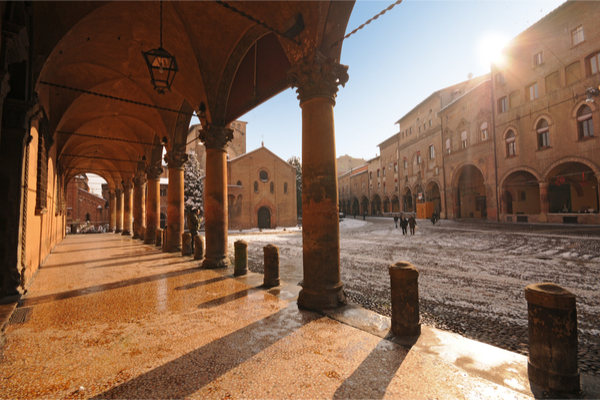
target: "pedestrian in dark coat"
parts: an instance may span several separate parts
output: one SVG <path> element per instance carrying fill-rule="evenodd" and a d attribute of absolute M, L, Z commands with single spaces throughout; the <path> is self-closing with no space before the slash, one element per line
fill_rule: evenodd
<path fill-rule="evenodd" d="M 188 229 L 191 235 L 191 242 L 192 254 L 194 251 L 195 236 L 197 236 L 200 228 L 202 218 L 200 216 L 200 210 L 201 209 L 197 208 L 191 211 L 193 212 L 188 213 L 187 219 Z"/>
<path fill-rule="evenodd" d="M 395 228 L 398 228 L 398 215 L 394 215 L 393 219 L 394 219 L 395 224 Z"/>
<path fill-rule="evenodd" d="M 407 233 L 408 219 L 407 221 L 406 217 L 400 217 L 400 223 L 403 235 L 406 235 Z"/>
<path fill-rule="evenodd" d="M 410 231 L 411 235 L 414 235 L 416 225 L 417 225 L 415 218 L 412 216 L 411 216 L 408 221 L 409 227 L 410 227 Z"/>

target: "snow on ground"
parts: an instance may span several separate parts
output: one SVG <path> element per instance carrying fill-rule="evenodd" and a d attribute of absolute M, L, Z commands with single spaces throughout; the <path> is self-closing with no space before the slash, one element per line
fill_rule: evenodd
<path fill-rule="evenodd" d="M 594 342 L 592 354 L 600 362 L 599 348 L 600 304 L 600 227 L 576 227 L 533 225 L 484 224 L 442 221 L 441 225 L 432 226 L 429 221 L 419 221 L 415 236 L 403 236 L 400 229 L 395 229 L 393 219 L 374 218 L 362 219 L 347 218 L 340 223 L 341 274 L 345 289 L 351 299 L 382 313 L 389 313 L 390 281 L 387 266 L 398 261 L 410 261 L 420 272 L 419 283 L 422 317 L 427 323 L 490 342 L 500 335 L 510 338 L 503 347 L 522 352 L 526 344 L 527 306 L 524 296 L 524 288 L 531 283 L 554 282 L 573 292 L 577 296 L 578 318 L 580 341 Z M 280 247 L 281 279 L 291 283 L 298 283 L 302 278 L 302 238 L 298 229 L 290 233 L 289 229 L 281 234 L 250 232 L 239 236 L 249 242 L 249 261 L 251 270 L 262 272 L 263 255 L 262 247 L 270 243 Z M 233 256 L 233 241 L 239 239 L 235 233 L 230 232 L 230 252 Z"/>

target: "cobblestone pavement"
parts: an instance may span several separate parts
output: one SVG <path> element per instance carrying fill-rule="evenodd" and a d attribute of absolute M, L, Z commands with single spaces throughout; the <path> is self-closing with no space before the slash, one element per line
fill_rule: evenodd
<path fill-rule="evenodd" d="M 524 295 L 525 285 L 542 282 L 555 282 L 577 295 L 580 371 L 593 375 L 600 375 L 600 296 L 597 291 L 600 284 L 600 227 L 532 224 L 506 224 L 444 221 L 433 227 L 429 221 L 419 221 L 416 236 L 403 236 L 391 219 L 369 218 L 365 222 L 351 218 L 341 223 L 341 273 L 347 295 L 353 301 L 381 314 L 390 316 L 390 303 L 388 265 L 403 259 L 414 264 L 420 271 L 419 281 L 421 317 L 423 323 L 522 354 L 528 354 L 527 307 Z M 272 242 L 280 247 L 282 279 L 298 283 L 302 278 L 301 234 L 276 235 L 265 233 L 243 235 L 249 243 L 250 270 L 262 273 L 262 246 Z"/>

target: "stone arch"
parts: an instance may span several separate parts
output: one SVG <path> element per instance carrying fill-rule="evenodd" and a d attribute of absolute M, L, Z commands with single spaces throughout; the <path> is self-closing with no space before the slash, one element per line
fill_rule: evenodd
<path fill-rule="evenodd" d="M 555 162 L 545 171 L 544 180 L 544 185 L 547 185 L 547 208 L 549 213 L 586 213 L 590 212 L 597 213 L 600 207 L 598 184 L 598 169 L 593 168 L 595 164 L 579 157 L 564 157 L 561 162 Z"/>
<path fill-rule="evenodd" d="M 277 227 L 277 215 L 276 208 L 273 203 L 266 198 L 265 197 L 254 206 L 254 215 L 256 227 L 258 227 L 258 213 L 259 209 L 265 207 L 269 210 L 270 214 L 270 227 L 273 228 Z"/>
<path fill-rule="evenodd" d="M 483 175 L 484 179 L 484 180 L 488 181 L 485 175 L 482 170 L 478 167 L 471 161 L 464 161 L 457 165 L 452 176 L 451 182 L 453 187 L 457 185 L 458 180 L 460 176 L 463 172 L 465 168 L 471 166 L 475 168 Z"/>
<path fill-rule="evenodd" d="M 488 193 L 485 175 L 477 166 L 470 162 L 466 162 L 456 168 L 452 178 L 453 196 L 453 214 L 455 218 L 487 218 L 487 205 L 488 201 L 494 202 L 492 198 L 488 199 Z"/>
<path fill-rule="evenodd" d="M 388 195 L 385 195 L 382 200 L 382 212 L 384 213 L 388 213 L 391 211 L 390 208 L 390 199 Z"/>
<path fill-rule="evenodd" d="M 396 213 L 398 213 L 400 210 L 400 204 L 399 197 L 395 192 L 391 197 L 391 212 Z"/>
<path fill-rule="evenodd" d="M 499 185 L 501 188 L 504 184 L 504 183 L 508 176 L 515 172 L 520 171 L 524 171 L 529 173 L 533 175 L 538 181 L 542 181 L 542 175 L 541 175 L 534 169 L 528 166 L 523 165 L 515 167 L 511 168 L 506 172 L 503 175 L 499 180 Z"/>
<path fill-rule="evenodd" d="M 550 114 L 542 112 L 542 113 L 538 114 L 536 118 L 534 119 L 532 124 L 531 127 L 532 132 L 536 132 L 538 123 L 543 119 L 544 119 L 548 122 L 548 126 L 551 127 L 554 125 L 554 119 Z"/>
<path fill-rule="evenodd" d="M 585 98 L 583 98 L 579 100 L 572 106 L 571 111 L 571 118 L 576 119 L 579 109 L 584 105 L 585 105 L 589 106 L 592 110 L 592 112 L 595 112 L 599 110 L 598 106 L 596 102 L 592 103 L 588 103 Z"/>
<path fill-rule="evenodd" d="M 516 138 L 517 137 L 519 136 L 519 131 L 517 127 L 515 125 L 509 124 L 502 132 L 501 136 L 504 141 L 506 138 L 507 133 L 511 130 L 514 132 Z"/>
<path fill-rule="evenodd" d="M 542 180 L 548 181 L 549 176 L 548 176 L 551 171 L 558 166 L 562 164 L 570 162 L 583 164 L 589 167 L 596 175 L 600 175 L 600 167 L 595 163 L 587 158 L 575 156 L 567 156 L 555 161 L 547 167 L 541 175 Z"/>
<path fill-rule="evenodd" d="M 381 214 L 382 210 L 382 202 L 381 198 L 378 194 L 374 194 L 371 199 L 371 213 L 372 215 L 376 215 Z"/>
<path fill-rule="evenodd" d="M 363 196 L 361 199 L 360 206 L 361 204 L 361 213 L 364 214 L 369 212 L 369 207 L 370 203 L 368 198 L 366 197 L 368 196 Z"/>
<path fill-rule="evenodd" d="M 500 188 L 501 210 L 502 214 L 538 214 L 541 212 L 540 189 L 539 178 L 536 172 L 530 168 L 513 168 L 510 173 L 504 174 Z"/>

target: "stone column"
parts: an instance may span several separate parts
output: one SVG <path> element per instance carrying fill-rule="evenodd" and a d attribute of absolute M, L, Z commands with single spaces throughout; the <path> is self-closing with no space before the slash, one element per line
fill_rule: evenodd
<path fill-rule="evenodd" d="M 146 212 L 146 230 L 144 243 L 149 244 L 155 243 L 156 237 L 156 231 L 160 223 L 160 176 L 163 171 L 162 167 L 159 165 L 148 166 L 146 173 L 148 181 L 147 184 Z"/>
<path fill-rule="evenodd" d="M 114 190 L 110 190 L 109 195 L 110 219 L 109 217 L 109 230 L 110 232 L 114 232 L 116 228 L 117 210 L 117 200 L 116 195 Z"/>
<path fill-rule="evenodd" d="M 121 189 L 117 189 L 115 190 L 116 202 L 116 225 L 115 233 L 121 233 L 123 230 L 123 190 Z"/>
<path fill-rule="evenodd" d="M 169 182 L 167 190 L 167 238 L 163 246 L 163 252 L 181 252 L 182 234 L 184 230 L 184 174 L 183 167 L 188 158 L 187 154 L 181 151 L 170 151 L 165 156 L 165 160 L 168 165 L 168 174 Z"/>
<path fill-rule="evenodd" d="M 211 269 L 228 267 L 231 263 L 227 256 L 228 232 L 227 176 L 226 153 L 225 149 L 228 142 L 233 139 L 233 130 L 212 125 L 200 131 L 199 138 L 204 144 L 206 149 L 206 176 L 204 184 L 205 234 L 206 246 L 206 252 L 202 267 Z"/>
<path fill-rule="evenodd" d="M 146 184 L 147 180 L 145 174 L 139 174 L 134 178 L 133 183 L 133 238 L 140 238 L 141 236 L 142 229 L 145 225 L 145 217 L 146 209 L 145 198 Z"/>
<path fill-rule="evenodd" d="M 542 181 L 544 182 L 539 182 L 540 199 L 540 203 L 541 213 L 546 214 L 549 212 L 549 208 L 548 191 L 549 186 L 548 182 Z"/>
<path fill-rule="evenodd" d="M 303 161 L 302 192 L 303 224 L 302 230 L 303 240 L 303 281 L 297 304 L 303 308 L 317 310 L 339 307 L 346 304 L 340 272 L 339 218 L 338 201 L 337 168 L 335 148 L 334 116 L 333 111 L 338 85 L 344 86 L 348 79 L 347 66 L 342 65 L 316 51 L 288 70 L 288 84 L 293 88 L 297 88 L 298 97 L 302 111 L 302 157 Z"/>
<path fill-rule="evenodd" d="M 131 236 L 133 229 L 132 225 L 133 215 L 132 211 L 133 207 L 133 192 L 132 194 L 133 185 L 130 181 L 123 183 L 123 228 L 122 235 Z"/>

